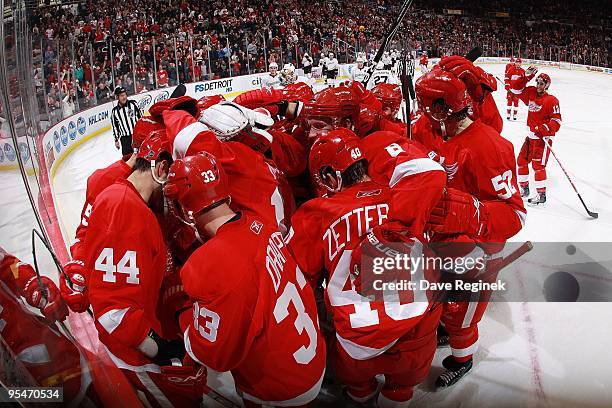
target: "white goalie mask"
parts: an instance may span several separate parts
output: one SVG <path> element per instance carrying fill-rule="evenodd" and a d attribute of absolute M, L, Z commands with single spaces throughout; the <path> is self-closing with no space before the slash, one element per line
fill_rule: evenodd
<path fill-rule="evenodd" d="M 224 141 L 230 140 L 234 138 L 242 132 L 252 132 L 261 135 L 271 143 L 272 137 L 267 130 L 274 124 L 274 120 L 265 114 L 249 109 L 229 101 L 224 101 L 209 108 L 203 111 L 200 115 L 199 121 L 204 124 L 213 131 L 219 140 Z"/>

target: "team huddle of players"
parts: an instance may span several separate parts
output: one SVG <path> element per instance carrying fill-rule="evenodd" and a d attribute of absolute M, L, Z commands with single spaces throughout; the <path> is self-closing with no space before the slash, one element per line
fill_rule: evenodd
<path fill-rule="evenodd" d="M 135 154 L 94 173 L 88 178 L 86 198 L 71 254 L 73 260 L 63 267 L 68 279 L 61 279 L 61 292 L 48 280 L 44 297 L 36 279 L 21 278 L 28 302 L 53 319 L 65 318 L 65 304 L 76 313 L 92 309 L 99 338 L 112 361 L 153 406 L 196 406 L 207 392 L 206 376 L 229 371 L 245 406 L 305 406 L 316 398 L 327 375 L 344 385 L 345 397 L 360 404 L 376 398 L 379 407 L 401 407 L 410 402 L 414 387 L 426 378 L 437 346 L 451 346 L 436 386 L 451 386 L 470 370 L 478 342 L 478 327 L 491 293 L 483 290 L 465 301 L 442 302 L 419 288 L 372 298 L 363 296 L 360 271 L 363 257 L 384 256 L 386 245 L 399 242 L 412 257 L 431 252 L 432 244 L 462 243 L 462 251 L 450 250 L 453 257 L 485 256 L 486 266 L 470 273 L 496 276 L 504 243 L 523 227 L 526 215 L 517 180 L 525 190 L 521 164 L 540 157 L 530 147 L 559 128 L 558 104 L 550 106 L 549 77 L 540 73 L 537 86 L 524 88 L 519 97 L 528 103 L 530 132 L 524 160 L 519 157 L 519 177 L 512 144 L 500 135 L 503 123 L 491 94 L 497 87 L 495 78 L 463 57 L 453 56 L 444 58 L 415 83 L 419 111 L 412 114 L 412 141 L 407 136 L 407 124 L 397 118 L 402 98 L 398 85 L 381 83 L 368 91 L 358 80 L 315 93 L 304 83 L 290 83 L 282 89 L 267 87 L 242 94 L 230 102 L 218 95 L 196 100 L 185 95 L 156 103 L 134 129 Z M 449 271 L 423 269 L 416 275 L 431 279 Z M 436 251 L 456 247 L 438 244 Z M 375 376 L 384 374 L 382 387 Z"/>

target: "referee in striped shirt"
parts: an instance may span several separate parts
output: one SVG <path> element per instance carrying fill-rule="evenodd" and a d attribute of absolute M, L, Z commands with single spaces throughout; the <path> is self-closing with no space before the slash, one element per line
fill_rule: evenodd
<path fill-rule="evenodd" d="M 111 120 L 116 149 L 121 149 L 123 156 L 133 154 L 132 139 L 132 135 L 135 124 L 142 116 L 142 112 L 135 101 L 128 99 L 126 89 L 120 86 L 115 89 L 115 94 L 118 98 L 118 104 L 112 109 Z"/>

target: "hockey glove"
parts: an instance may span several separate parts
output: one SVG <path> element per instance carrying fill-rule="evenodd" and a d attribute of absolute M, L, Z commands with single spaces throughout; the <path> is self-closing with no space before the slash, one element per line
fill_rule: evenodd
<path fill-rule="evenodd" d="M 547 124 L 542 124 L 540 125 L 536 125 L 533 129 L 533 133 L 540 138 L 541 138 L 549 136 L 554 136 L 554 134 L 551 130 Z"/>
<path fill-rule="evenodd" d="M 538 70 L 535 66 L 530 66 L 525 72 L 526 76 L 530 79 L 534 77 L 537 74 Z"/>
<path fill-rule="evenodd" d="M 485 206 L 475 197 L 470 194 L 455 189 L 449 188 L 445 192 L 432 211 L 429 219 L 427 225 L 430 231 L 438 233 L 449 234 L 465 234 L 472 238 L 477 239 L 484 235 L 486 231 L 488 216 Z"/>
<path fill-rule="evenodd" d="M 188 96 L 184 96 L 177 98 L 164 100 L 156 103 L 152 106 L 149 110 L 150 115 L 156 120 L 163 123 L 162 115 L 164 111 L 169 110 L 182 110 L 186 111 L 192 115 L 192 116 L 196 117 L 198 113 L 197 102 L 195 99 Z"/>
<path fill-rule="evenodd" d="M 475 66 L 472 62 L 461 56 L 451 56 L 442 58 L 439 64 L 441 68 L 453 74 L 461 80 L 463 81 L 471 98 L 478 103 L 483 100 L 484 96 L 482 85 L 483 70 Z"/>
<path fill-rule="evenodd" d="M 180 363 L 186 354 L 184 343 L 181 339 L 169 340 L 161 338 L 152 328 L 147 336 L 139 346 L 139 350 L 148 357 L 156 364 L 162 366 L 169 365 L 173 365 L 173 359 L 176 363 Z"/>
<path fill-rule="evenodd" d="M 48 321 L 63 321 L 68 314 L 68 310 L 62 300 L 59 290 L 53 281 L 47 277 L 44 276 L 39 279 L 43 287 L 39 286 L 39 281 L 37 277 L 30 278 L 23 289 L 24 297 L 29 305 L 40 310 Z"/>
<path fill-rule="evenodd" d="M 84 265 L 82 261 L 74 260 L 67 263 L 63 266 L 64 272 L 70 281 L 70 284 L 63 275 L 60 278 L 60 284 L 61 296 L 70 309 L 75 312 L 80 313 L 85 312 L 89 305 L 87 290 L 86 273 Z"/>
<path fill-rule="evenodd" d="M 272 88 L 262 88 L 264 89 L 259 89 L 248 91 L 237 96 L 233 101 L 235 103 L 247 108 L 252 109 L 263 107 L 268 107 L 268 105 L 275 105 L 283 101 L 283 95 L 282 91 Z M 276 112 L 269 112 L 275 117 Z"/>

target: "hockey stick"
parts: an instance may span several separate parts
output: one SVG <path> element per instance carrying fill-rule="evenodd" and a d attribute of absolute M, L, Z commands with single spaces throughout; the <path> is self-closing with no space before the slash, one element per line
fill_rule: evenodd
<path fill-rule="evenodd" d="M 39 285 L 42 289 L 42 282 L 38 273 L 38 268 L 36 264 L 35 236 L 38 236 L 40 241 L 42 242 L 48 251 L 54 262 L 58 271 L 64 278 L 71 288 L 73 288 L 73 283 L 68 275 L 64 271 L 62 266 L 57 257 L 53 251 L 50 245 L 38 230 L 32 228 L 32 250 L 35 269 L 37 272 Z M 93 313 L 89 306 L 86 311 L 95 320 Z"/>
<path fill-rule="evenodd" d="M 213 389 L 206 385 L 208 392 L 205 392 L 204 395 L 205 396 L 213 400 L 217 403 L 225 407 L 232 408 L 239 408 L 240 406 Z"/>
<path fill-rule="evenodd" d="M 522 245 L 507 256 L 502 259 L 498 267 L 499 271 L 515 261 L 523 255 L 533 249 L 533 245 L 531 241 L 525 241 Z"/>
<path fill-rule="evenodd" d="M 411 109 L 411 100 L 415 99 L 414 90 L 412 86 L 412 81 L 414 70 L 414 60 L 410 59 L 407 54 L 405 54 L 401 66 L 400 78 L 402 95 L 404 99 L 405 106 L 404 107 L 404 119 L 407 126 L 407 136 L 409 140 L 412 140 L 411 118 L 410 119 Z"/>
<path fill-rule="evenodd" d="M 497 273 L 515 261 L 526 253 L 533 249 L 533 245 L 531 241 L 526 241 L 508 255 L 502 258 L 499 263 L 495 265 L 495 269 L 494 274 L 497 275 Z M 441 290 L 436 290 L 433 298 L 430 302 L 435 303 L 444 302 L 449 300 L 449 295 L 452 295 L 456 291 L 447 289 L 439 289 Z M 485 265 L 484 270 L 480 271 L 477 276 L 481 279 L 488 274 L 492 273 L 492 271 L 487 270 Z M 458 276 L 451 272 L 445 272 L 452 276 Z M 445 281 L 443 272 L 440 281 Z"/>
<path fill-rule="evenodd" d="M 472 62 L 475 62 L 482 54 L 482 50 L 480 47 L 476 46 L 468 52 L 465 56 L 465 58 Z"/>
<path fill-rule="evenodd" d="M 367 73 L 367 77 L 364 82 L 365 87 L 367 88 L 373 73 L 385 50 L 391 40 L 397 32 L 403 19 L 407 13 L 412 4 L 414 0 L 405 0 L 401 7 L 398 15 L 396 19 L 383 39 L 381 44 L 371 64 L 368 68 Z"/>
<path fill-rule="evenodd" d="M 169 98 L 170 99 L 177 98 L 186 95 L 186 86 L 183 84 L 179 84 L 173 91 Z"/>
<path fill-rule="evenodd" d="M 580 194 L 568 173 L 562 164 L 552 148 L 547 138 L 542 138 L 545 144 L 548 148 L 565 175 L 570 184 L 577 195 L 579 199 L 586 211 L 588 215 L 594 219 L 598 219 L 598 213 L 589 210 Z"/>

